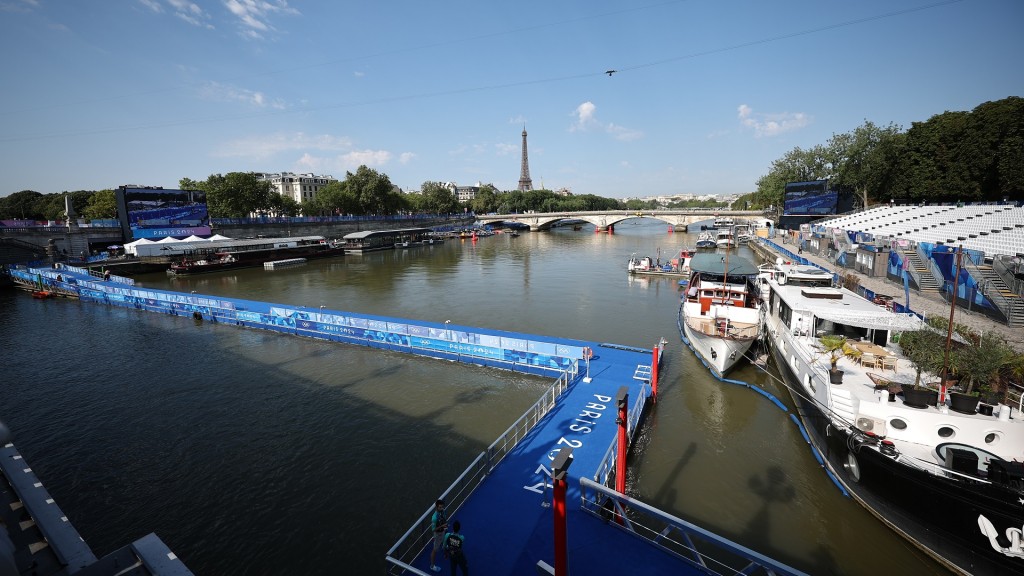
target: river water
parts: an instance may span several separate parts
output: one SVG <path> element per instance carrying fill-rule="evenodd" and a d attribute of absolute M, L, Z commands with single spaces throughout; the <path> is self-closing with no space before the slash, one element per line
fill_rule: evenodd
<path fill-rule="evenodd" d="M 36 301 L 17 291 L 0 291 L 0 347 L 3 357 L 0 416 L 13 432 L 16 444 L 85 540 L 101 555 L 154 530 L 196 574 L 365 574 L 383 571 L 385 552 L 474 458 L 548 389 L 548 379 L 376 350 L 68 300 Z M 631 253 L 667 259 L 696 236 L 669 232 L 665 223 L 643 219 L 620 223 L 613 235 L 563 229 L 354 256 L 340 257 L 274 272 L 255 269 L 176 279 L 157 273 L 136 278 L 140 285 L 288 304 L 608 342 L 650 348 L 663 336 L 669 341 L 656 405 L 648 416 L 630 460 L 629 492 L 647 502 L 812 574 L 945 574 L 944 570 L 839 492 L 821 469 L 785 412 L 748 388 L 715 381 L 680 341 L 676 323 L 679 294 L 675 279 L 629 277 L 624 268 Z M 760 385 L 788 403 L 784 389 L 763 372 L 745 364 L 730 376 Z"/>

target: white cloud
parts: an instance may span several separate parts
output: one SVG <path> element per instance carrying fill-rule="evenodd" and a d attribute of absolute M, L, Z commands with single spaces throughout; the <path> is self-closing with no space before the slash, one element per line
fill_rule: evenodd
<path fill-rule="evenodd" d="M 194 3 L 186 0 L 167 0 L 176 17 L 194 26 L 209 29 L 214 29 L 214 27 L 209 21 L 211 17 L 201 7 Z M 155 0 L 142 0 L 143 4 L 158 12 L 163 13 L 162 7 L 155 7 Z"/>
<path fill-rule="evenodd" d="M 386 150 L 354 149 L 353 142 L 347 137 L 326 134 L 314 135 L 299 132 L 253 136 L 224 143 L 212 154 L 217 157 L 243 158 L 250 164 L 264 164 L 266 170 L 292 170 L 301 172 L 330 173 L 353 171 L 363 164 L 369 167 L 382 167 L 392 162 L 395 154 Z M 415 159 L 417 154 L 406 152 L 398 155 L 398 162 L 405 164 Z"/>
<path fill-rule="evenodd" d="M 407 164 L 416 158 L 418 156 L 414 153 L 409 152 L 405 152 L 399 155 L 399 162 L 402 164 Z"/>
<path fill-rule="evenodd" d="M 580 104 L 573 112 L 572 115 L 575 119 L 573 124 L 569 127 L 570 132 L 596 130 L 606 132 L 616 139 L 624 141 L 633 141 L 641 138 L 645 135 L 641 131 L 621 126 L 611 122 L 605 123 L 599 120 L 596 115 L 596 105 L 589 101 Z"/>
<path fill-rule="evenodd" d="M 792 113 L 788 112 L 778 113 L 755 113 L 751 107 L 742 103 L 737 109 L 738 117 L 741 125 L 754 130 L 755 137 L 774 136 L 787 132 L 797 130 L 806 126 L 810 123 L 810 117 L 803 113 Z"/>
<path fill-rule="evenodd" d="M 288 152 L 313 150 L 323 152 L 346 152 L 352 149 L 352 143 L 348 138 L 328 135 L 308 135 L 300 132 L 292 134 L 286 134 L 282 133 L 237 140 L 226 143 L 216 152 L 214 156 L 227 157 L 242 157 L 257 160 L 265 160 L 282 153 Z"/>
<path fill-rule="evenodd" d="M 270 19 L 280 14 L 298 15 L 299 11 L 288 6 L 287 0 L 225 0 L 224 5 L 233 15 L 239 19 L 243 36 L 255 39 L 262 39 L 264 33 L 276 30 L 269 23 Z"/>
<path fill-rule="evenodd" d="M 572 131 L 582 130 L 587 130 L 589 126 L 595 123 L 594 115 L 596 110 L 596 106 L 590 100 L 579 105 L 575 110 L 573 114 L 576 119 L 573 125 L 570 129 Z"/>
<path fill-rule="evenodd" d="M 8 1 L 0 2 L 0 12 L 7 12 L 28 13 L 39 6 L 38 0 L 17 0 L 13 1 Z"/>
<path fill-rule="evenodd" d="M 240 102 L 258 108 L 287 109 L 287 103 L 280 99 L 269 99 L 261 92 L 227 85 L 212 81 L 205 84 L 200 90 L 200 96 L 206 100 L 222 102 Z"/>
<path fill-rule="evenodd" d="M 155 0 L 139 0 L 139 3 L 148 8 L 152 11 L 156 13 L 163 13 L 163 7 Z"/>
<path fill-rule="evenodd" d="M 495 144 L 498 156 L 505 156 L 516 153 L 520 152 L 520 146 L 509 144 L 503 143 Z"/>

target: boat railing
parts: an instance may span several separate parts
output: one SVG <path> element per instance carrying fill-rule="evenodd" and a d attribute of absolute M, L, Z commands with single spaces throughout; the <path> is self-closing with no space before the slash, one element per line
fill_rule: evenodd
<path fill-rule="evenodd" d="M 592 477 L 594 481 L 608 486 L 614 470 L 618 445 L 618 436 L 617 434 L 599 462 L 597 469 Z M 649 382 L 641 386 L 639 396 L 634 403 L 627 416 L 627 436 L 631 441 L 651 391 Z"/>
<path fill-rule="evenodd" d="M 692 566 L 702 573 L 721 575 L 731 575 L 761 573 L 780 575 L 800 575 L 804 573 L 699 527 L 638 500 L 629 497 L 583 476 L 580 480 L 582 510 L 606 522 L 648 542 Z"/>
<path fill-rule="evenodd" d="M 466 501 L 478 485 L 483 482 L 498 464 L 539 422 L 555 405 L 558 399 L 575 377 L 576 371 L 564 371 L 544 395 L 484 451 L 480 453 L 461 474 L 440 496 L 445 502 L 449 515 L 453 515 Z M 386 557 L 386 573 L 396 575 L 411 573 L 424 576 L 429 574 L 410 566 L 432 541 L 431 517 L 434 507 L 432 503 L 421 516 L 389 550 Z"/>
<path fill-rule="evenodd" d="M 691 329 L 693 329 L 704 335 L 737 338 L 753 338 L 757 336 L 759 331 L 759 324 L 742 323 L 730 321 L 723 333 L 721 325 L 713 318 L 688 317 L 687 322 Z"/>

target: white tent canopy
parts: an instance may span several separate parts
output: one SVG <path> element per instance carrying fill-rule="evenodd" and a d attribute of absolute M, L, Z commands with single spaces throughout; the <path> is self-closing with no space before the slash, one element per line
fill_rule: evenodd
<path fill-rule="evenodd" d="M 125 253 L 130 254 L 137 255 L 137 246 L 143 246 L 156 243 L 146 238 L 141 238 L 130 243 L 124 244 Z"/>
<path fill-rule="evenodd" d="M 912 314 L 900 314 L 888 312 L 883 310 L 873 311 L 850 310 L 822 308 L 814 311 L 814 317 L 843 325 L 871 329 L 898 331 L 911 331 L 925 329 L 926 325 L 921 319 Z"/>
<path fill-rule="evenodd" d="M 212 241 L 217 240 L 230 240 L 231 238 L 223 236 L 219 234 L 215 234 L 208 239 Z"/>

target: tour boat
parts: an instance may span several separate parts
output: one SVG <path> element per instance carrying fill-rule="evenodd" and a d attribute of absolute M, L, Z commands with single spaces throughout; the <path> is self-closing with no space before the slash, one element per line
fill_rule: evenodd
<path fill-rule="evenodd" d="M 772 292 L 766 308 L 765 336 L 778 369 L 782 373 L 814 451 L 833 481 L 884 523 L 952 570 L 966 575 L 1024 574 L 1024 462 L 1024 419 L 1008 405 L 963 413 L 939 400 L 939 393 L 914 388 L 917 372 L 898 347 L 896 335 L 924 327 L 915 315 L 894 313 L 843 288 L 832 287 L 831 274 L 781 262 L 761 273 Z M 821 336 L 842 335 L 858 353 L 837 355 L 835 372 Z"/>
<path fill-rule="evenodd" d="M 688 287 L 685 293 L 680 310 L 684 338 L 687 342 L 717 376 L 722 377 L 742 358 L 757 338 L 759 333 L 760 319 L 755 278 L 759 270 L 745 258 L 722 256 L 715 254 L 696 254 L 690 262 L 691 273 Z"/>

